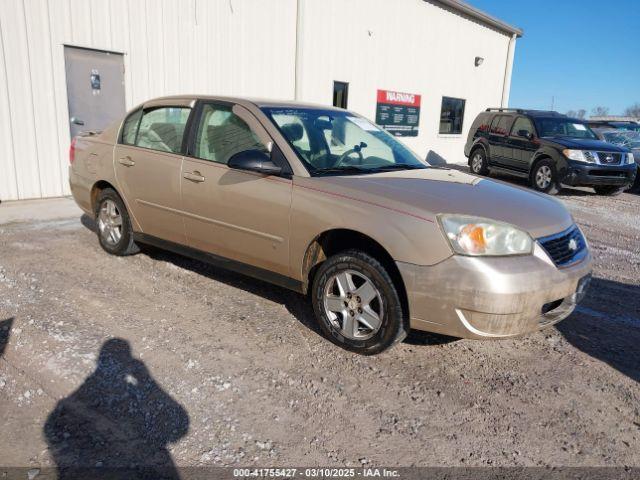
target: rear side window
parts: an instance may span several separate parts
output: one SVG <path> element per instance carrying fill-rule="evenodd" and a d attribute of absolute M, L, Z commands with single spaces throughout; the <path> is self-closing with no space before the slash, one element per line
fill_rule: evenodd
<path fill-rule="evenodd" d="M 509 131 L 509 125 L 512 118 L 506 115 L 498 115 L 492 121 L 490 129 L 490 133 L 498 135 L 507 135 Z"/>
<path fill-rule="evenodd" d="M 198 127 L 196 138 L 194 156 L 201 159 L 226 164 L 231 157 L 237 153 L 248 150 L 258 150 L 269 153 L 267 148 L 245 122 L 240 117 L 233 113 L 231 106 L 210 104 L 205 104 L 202 109 L 202 113 Z"/>
<path fill-rule="evenodd" d="M 124 123 L 122 130 L 121 139 L 121 143 L 128 145 L 134 145 L 138 128 L 139 122 L 142 115 L 142 111 L 141 109 L 134 112 L 127 117 Z"/>
<path fill-rule="evenodd" d="M 141 147 L 159 151 L 174 153 L 180 153 L 186 124 L 190 113 L 190 108 L 184 107 L 162 107 L 151 110 L 145 111 L 142 117 L 139 128 L 135 145 Z"/>

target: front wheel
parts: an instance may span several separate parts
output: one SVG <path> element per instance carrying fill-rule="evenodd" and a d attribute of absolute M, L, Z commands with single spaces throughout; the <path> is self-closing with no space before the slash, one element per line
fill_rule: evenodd
<path fill-rule="evenodd" d="M 543 159 L 535 165 L 531 173 L 530 180 L 531 187 L 538 191 L 552 195 L 554 195 L 558 193 L 560 189 L 554 162 L 549 159 Z"/>
<path fill-rule="evenodd" d="M 594 187 L 596 194 L 606 196 L 616 196 L 622 194 L 625 189 L 624 187 L 612 186 L 598 186 Z"/>
<path fill-rule="evenodd" d="M 640 193 L 640 166 L 638 166 L 634 183 L 632 185 L 627 191 L 631 192 L 632 193 Z"/>
<path fill-rule="evenodd" d="M 110 254 L 121 256 L 137 253 L 139 249 L 135 243 L 133 237 L 133 232 L 130 219 L 124 203 L 116 191 L 110 188 L 106 188 L 99 193 L 96 203 L 95 218 L 97 229 L 97 233 L 101 247 Z"/>
<path fill-rule="evenodd" d="M 380 262 L 366 253 L 356 250 L 349 250 L 328 258 L 320 267 L 314 279 L 311 293 L 314 311 L 319 324 L 326 336 L 339 346 L 358 353 L 368 355 L 379 353 L 405 338 L 408 328 L 398 292 L 389 274 Z"/>

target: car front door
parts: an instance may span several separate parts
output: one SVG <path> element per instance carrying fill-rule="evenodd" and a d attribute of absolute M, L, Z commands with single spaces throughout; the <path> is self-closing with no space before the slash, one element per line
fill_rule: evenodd
<path fill-rule="evenodd" d="M 268 134 L 252 113 L 240 105 L 212 102 L 203 102 L 198 107 L 198 121 L 194 124 L 188 155 L 184 160 L 182 168 L 182 203 L 188 246 L 236 261 L 283 275 L 289 276 L 289 215 L 292 192 L 292 182 L 289 178 L 233 169 L 227 166 L 227 162 L 234 154 L 248 150 L 260 150 L 266 153 L 277 148 Z"/>
<path fill-rule="evenodd" d="M 513 157 L 509 163 L 514 169 L 522 171 L 528 171 L 530 162 L 533 155 L 539 146 L 535 139 L 535 130 L 532 122 L 526 117 L 521 116 L 516 118 L 511 129 L 510 135 L 508 140 L 513 152 Z"/>
<path fill-rule="evenodd" d="M 186 242 L 180 204 L 181 169 L 183 160 L 182 149 L 184 131 L 191 109 L 187 106 L 178 105 L 146 108 L 133 113 L 125 120 L 121 140 L 114 149 L 116 179 L 129 211 L 140 226 L 143 233 L 169 241 L 182 244 Z"/>

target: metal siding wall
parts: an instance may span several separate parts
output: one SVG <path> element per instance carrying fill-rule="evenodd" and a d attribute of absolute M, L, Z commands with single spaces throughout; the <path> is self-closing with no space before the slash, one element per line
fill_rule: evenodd
<path fill-rule="evenodd" d="M 2 125 L 2 129 L 11 128 L 13 143 L 13 159 L 16 175 L 18 196 L 25 198 L 40 197 L 42 192 L 40 185 L 40 170 L 36 145 L 36 134 L 29 54 L 24 7 L 23 0 L 4 0 L 0 9 L 0 19 L 2 26 L 5 68 L 6 67 L 9 104 L 9 110 L 11 114 L 11 127 Z M 7 199 L 8 195 L 2 192 L 2 200 Z"/>
<path fill-rule="evenodd" d="M 120 52 L 124 53 L 126 104 L 128 108 L 155 96 L 184 93 L 240 95 L 290 99 L 295 96 L 296 0 L 1 0 L 0 11 L 0 200 L 68 195 L 67 154 L 70 141 L 63 44 Z M 372 119 L 375 115 L 375 95 L 378 88 L 423 94 L 419 137 L 406 140 L 421 156 L 432 150 L 451 161 L 463 161 L 462 149 L 470 123 L 480 110 L 500 103 L 509 37 L 429 3 L 416 0 L 301 0 L 299 100 L 331 104 L 333 80 L 350 81 L 349 107 Z M 442 95 L 467 99 L 463 135 L 445 136 L 437 134 Z M 486 58 L 481 68 L 472 66 L 476 55 Z"/>
<path fill-rule="evenodd" d="M 476 115 L 487 107 L 500 106 L 508 47 L 510 36 L 499 32 L 450 12 L 427 1 L 399 0 L 392 2 L 385 0 L 301 0 L 303 11 L 303 31 L 300 72 L 300 100 L 331 104 L 333 80 L 349 81 L 349 108 L 375 120 L 376 89 L 394 90 L 422 95 L 419 137 L 401 137 L 403 141 L 425 159 L 430 149 L 450 162 L 464 162 L 463 148 L 468 130 Z M 439 135 L 439 122 L 442 96 L 465 98 L 466 104 L 462 135 Z M 474 66 L 475 55 L 483 57 L 485 62 L 479 67 Z M 358 19 L 357 25 L 353 25 L 354 17 Z"/>
<path fill-rule="evenodd" d="M 9 96 L 7 72 L 7 65 L 4 54 L 4 40 L 5 36 L 3 28 L 4 21 L 4 17 L 0 15 L 0 198 L 17 198 L 18 194 L 18 188 L 14 160 L 13 136 Z"/>
<path fill-rule="evenodd" d="M 69 194 L 67 173 L 69 137 L 68 113 L 63 44 L 120 52 L 124 53 L 126 103 L 128 108 L 155 96 L 185 93 L 244 95 L 291 99 L 294 95 L 296 0 L 72 0 L 1 0 L 0 8 L 0 200 L 32 198 Z"/>

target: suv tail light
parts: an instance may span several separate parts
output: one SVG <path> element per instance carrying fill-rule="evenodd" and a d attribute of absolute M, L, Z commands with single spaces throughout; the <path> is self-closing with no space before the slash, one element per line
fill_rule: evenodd
<path fill-rule="evenodd" d="M 69 161 L 72 166 L 75 160 L 76 147 L 77 137 L 74 137 L 71 142 L 69 149 Z"/>

